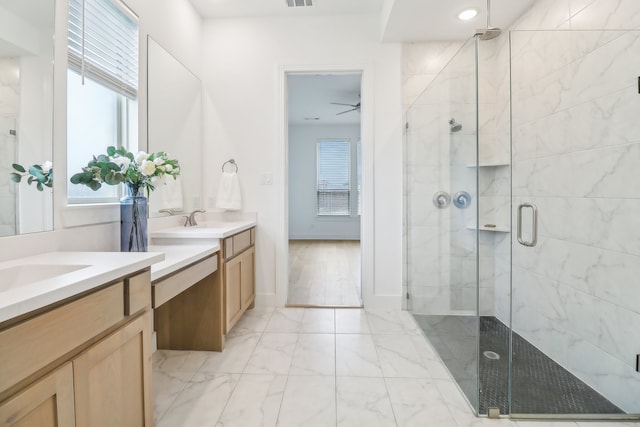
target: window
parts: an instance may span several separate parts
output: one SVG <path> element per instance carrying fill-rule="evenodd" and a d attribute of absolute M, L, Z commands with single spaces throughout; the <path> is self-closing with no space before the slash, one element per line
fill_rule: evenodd
<path fill-rule="evenodd" d="M 137 139 L 138 35 L 138 28 L 135 16 L 122 4 L 116 0 L 69 0 L 68 56 L 69 60 L 67 99 L 67 169 L 69 177 L 80 170 L 95 155 L 105 153 L 108 146 L 124 146 L 131 150 L 137 149 Z M 84 186 L 71 184 L 68 180 L 68 202 L 76 203 L 115 202 L 120 198 L 121 187 L 104 185 L 99 191 L 93 191 Z"/>
<path fill-rule="evenodd" d="M 341 140 L 324 140 L 318 142 L 317 149 L 317 215 L 324 216 L 349 216 L 351 212 L 350 205 L 351 191 L 350 145 L 349 141 Z"/>

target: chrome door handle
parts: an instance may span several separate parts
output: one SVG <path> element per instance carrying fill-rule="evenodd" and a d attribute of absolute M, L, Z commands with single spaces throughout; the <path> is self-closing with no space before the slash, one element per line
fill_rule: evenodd
<path fill-rule="evenodd" d="M 519 243 L 525 246 L 532 247 L 536 246 L 537 242 L 537 208 L 535 204 L 529 203 L 523 203 L 518 206 L 517 213 L 517 239 Z M 522 214 L 523 208 L 532 208 L 532 220 L 531 241 L 525 241 L 522 236 Z"/>

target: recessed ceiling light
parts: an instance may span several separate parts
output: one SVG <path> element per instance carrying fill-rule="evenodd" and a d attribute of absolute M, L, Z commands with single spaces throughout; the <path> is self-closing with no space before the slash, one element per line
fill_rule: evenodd
<path fill-rule="evenodd" d="M 462 11 L 458 14 L 458 19 L 465 21 L 470 20 L 477 16 L 478 12 L 476 9 L 470 8 L 472 9 L 466 9 Z"/>

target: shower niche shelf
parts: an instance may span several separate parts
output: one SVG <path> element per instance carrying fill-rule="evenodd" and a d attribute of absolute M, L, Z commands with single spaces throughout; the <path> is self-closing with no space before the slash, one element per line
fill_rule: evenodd
<path fill-rule="evenodd" d="M 494 227 L 480 226 L 479 231 L 499 232 L 502 233 L 509 233 L 510 231 L 508 226 L 498 226 Z M 468 225 L 466 228 L 470 230 L 475 230 L 478 228 L 474 225 Z"/>
<path fill-rule="evenodd" d="M 499 167 L 508 166 L 511 164 L 508 162 L 482 162 L 478 165 L 479 164 L 468 164 L 465 166 L 469 168 L 484 167 Z"/>

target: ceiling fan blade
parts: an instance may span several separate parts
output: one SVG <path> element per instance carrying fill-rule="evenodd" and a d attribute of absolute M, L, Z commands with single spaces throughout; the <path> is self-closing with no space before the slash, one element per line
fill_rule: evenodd
<path fill-rule="evenodd" d="M 352 104 L 340 103 L 336 103 L 333 102 L 329 104 L 337 105 L 350 106 L 355 108 L 357 105 Z"/>
<path fill-rule="evenodd" d="M 348 110 L 338 113 L 336 113 L 336 115 L 340 115 L 353 111 L 357 111 L 358 109 L 359 108 L 355 108 Z"/>

